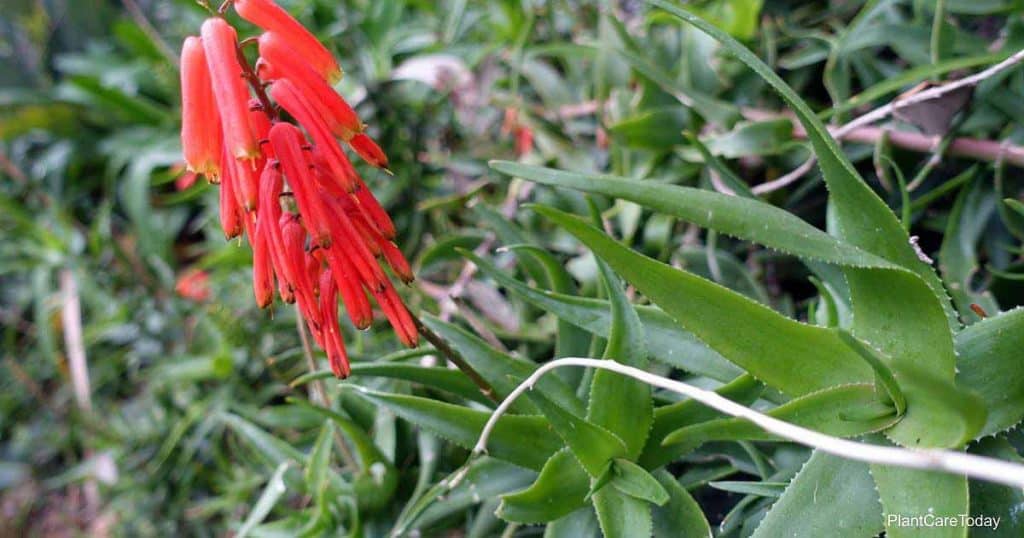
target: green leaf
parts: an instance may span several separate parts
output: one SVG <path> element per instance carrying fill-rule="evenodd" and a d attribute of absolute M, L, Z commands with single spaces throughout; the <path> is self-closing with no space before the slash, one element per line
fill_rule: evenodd
<path fill-rule="evenodd" d="M 478 337 L 459 327 L 428 315 L 423 320 L 425 324 L 448 342 L 497 392 L 496 397 L 504 398 L 536 370 L 537 365 L 530 361 L 500 352 Z M 537 382 L 537 388 L 549 398 L 572 414 L 583 416 L 584 408 L 571 387 L 557 376 L 544 376 Z M 513 405 L 513 409 L 529 412 L 536 412 L 537 406 L 530 403 L 532 398 Z"/>
<path fill-rule="evenodd" d="M 429 528 L 433 524 L 455 514 L 464 513 L 467 508 L 480 503 L 485 499 L 495 498 L 499 496 L 525 487 L 534 479 L 536 475 L 519 467 L 491 458 L 484 457 L 470 462 L 464 478 L 455 488 L 451 489 L 447 486 L 447 480 L 441 482 L 423 495 L 419 504 L 410 511 L 410 518 L 407 524 L 393 529 L 391 536 L 405 536 L 408 530 Z"/>
<path fill-rule="evenodd" d="M 888 401 L 894 405 L 896 417 L 902 417 L 906 408 L 906 399 L 892 372 L 881 357 L 873 350 L 845 331 L 840 330 L 840 337 L 850 348 L 855 350 L 875 371 L 876 383 L 884 390 L 888 397 Z"/>
<path fill-rule="evenodd" d="M 823 536 L 842 538 L 861 538 L 877 535 L 882 529 L 881 506 L 866 464 L 833 456 L 816 450 L 763 519 L 754 534 L 754 538 L 797 537 L 817 538 Z"/>
<path fill-rule="evenodd" d="M 628 449 L 623 441 L 612 432 L 594 423 L 566 411 L 538 391 L 532 391 L 527 395 L 542 411 L 558 434 L 565 442 L 587 473 L 596 478 L 603 473 L 611 459 L 625 455 Z"/>
<path fill-rule="evenodd" d="M 532 245 L 507 245 L 506 248 L 516 254 L 517 258 L 521 255 L 525 255 L 534 259 L 543 266 L 548 278 L 548 287 L 554 292 L 571 295 L 576 293 L 576 286 L 572 277 L 558 259 L 548 251 Z M 558 323 L 554 358 L 585 356 L 588 352 L 591 338 L 586 331 L 559 317 Z"/>
<path fill-rule="evenodd" d="M 271 463 L 275 465 L 279 465 L 289 460 L 293 460 L 302 463 L 306 461 L 305 455 L 287 443 L 269 434 L 250 422 L 236 415 L 228 413 L 221 413 L 219 419 L 249 443 Z"/>
<path fill-rule="evenodd" d="M 750 189 L 746 182 L 743 180 L 719 158 L 711 152 L 709 148 L 695 135 L 688 132 L 686 135 L 687 140 L 695 147 L 700 154 L 704 162 L 713 170 L 717 172 L 722 181 L 738 195 L 747 198 L 756 199 L 757 197 Z"/>
<path fill-rule="evenodd" d="M 1024 360 L 1024 308 L 1018 308 L 983 320 L 969 326 L 956 336 L 956 348 L 958 355 L 957 385 L 974 393 L 981 398 L 988 413 L 985 424 L 977 434 L 979 438 L 1007 430 L 1024 419 L 1024 368 L 1020 368 Z"/>
<path fill-rule="evenodd" d="M 544 531 L 544 538 L 601 538 L 600 527 L 594 511 L 591 506 L 587 506 L 549 524 Z"/>
<path fill-rule="evenodd" d="M 784 210 L 757 199 L 737 197 L 706 190 L 667 184 L 651 180 L 638 180 L 608 175 L 576 173 L 505 161 L 491 161 L 491 167 L 501 173 L 547 185 L 567 188 L 634 202 L 658 212 L 674 216 L 700 226 L 742 239 L 752 241 L 803 258 L 844 266 L 900 269 L 896 265 L 870 253 L 833 237 Z"/>
<path fill-rule="evenodd" d="M 653 508 L 652 514 L 653 518 L 654 536 L 663 537 L 675 536 L 693 538 L 711 538 L 712 534 L 709 524 L 701 508 L 692 497 L 671 474 L 663 470 L 654 472 L 654 476 L 670 496 L 667 503 L 661 506 Z"/>
<path fill-rule="evenodd" d="M 586 497 L 589 487 L 589 476 L 569 450 L 565 448 L 555 453 L 545 464 L 535 482 L 526 489 L 502 496 L 497 515 L 508 521 L 528 524 L 548 522 L 565 516 L 586 505 Z"/>
<path fill-rule="evenodd" d="M 324 423 L 311 451 L 305 472 L 305 479 L 309 494 L 318 495 L 327 485 L 327 473 L 331 455 L 332 445 L 334 438 L 334 430 L 333 423 L 328 421 Z"/>
<path fill-rule="evenodd" d="M 714 481 L 708 483 L 709 486 L 719 490 L 746 495 L 776 498 L 782 495 L 788 484 L 784 482 L 746 481 Z"/>
<path fill-rule="evenodd" d="M 654 469 L 662 466 L 682 455 L 689 448 L 678 445 L 664 446 L 663 441 L 666 436 L 678 429 L 720 417 L 721 413 L 694 400 L 686 400 L 655 409 L 653 425 L 645 447 L 638 461 L 645 468 Z M 763 392 L 763 385 L 747 373 L 732 382 L 716 389 L 718 394 L 742 405 L 751 405 Z"/>
<path fill-rule="evenodd" d="M 834 387 L 800 397 L 767 412 L 768 415 L 799 426 L 837 437 L 851 437 L 881 430 L 890 426 L 898 420 L 894 409 L 888 415 L 861 422 L 855 422 L 842 417 L 849 413 L 877 403 L 879 397 L 872 384 L 854 384 Z M 665 437 L 663 444 L 683 443 L 694 448 L 705 442 L 725 440 L 774 440 L 778 438 L 745 419 L 737 418 L 726 418 L 713 420 L 682 428 Z"/>
<path fill-rule="evenodd" d="M 934 517 L 946 517 L 959 518 L 960 514 L 969 514 L 968 480 L 964 477 L 940 472 L 921 471 L 902 468 L 871 465 L 871 472 L 878 490 L 884 510 L 887 537 L 895 538 L 914 537 L 951 537 L 963 538 L 967 536 L 967 529 L 962 527 L 930 527 L 906 525 L 899 525 L 897 516 L 911 517 L 915 516 L 922 517 L 930 514 Z"/>
<path fill-rule="evenodd" d="M 702 343 L 693 335 L 680 328 L 674 320 L 659 309 L 646 306 L 635 306 L 636 310 L 644 327 L 650 358 L 693 373 L 707 376 L 720 381 L 731 380 L 744 372 Z M 507 275 L 490 262 L 470 252 L 463 251 L 464 255 L 475 263 L 481 271 L 528 302 L 598 336 L 606 337 L 611 329 L 610 302 L 534 289 Z"/>
<path fill-rule="evenodd" d="M 872 271 L 849 268 L 845 270 L 854 307 L 854 334 L 893 359 L 893 368 L 899 376 L 910 377 L 921 371 L 927 371 L 938 379 L 952 381 L 955 374 L 955 356 L 951 332 L 960 326 L 940 280 L 932 268 L 920 260 L 905 230 L 892 212 L 860 177 L 822 123 L 792 89 L 751 51 L 717 28 L 679 8 L 662 0 L 647 0 L 713 37 L 775 89 L 793 109 L 813 147 L 830 194 L 830 205 L 840 237 L 852 244 L 911 271 Z M 938 392 L 907 387 L 907 396 L 911 411 L 888 435 L 903 444 L 925 442 L 942 447 L 956 446 L 965 424 L 949 429 L 949 436 L 933 430 L 928 436 L 921 434 L 935 423 L 918 419 L 935 420 L 934 412 L 945 403 L 930 398 L 939 396 Z M 914 411 L 929 407 L 933 409 L 923 413 Z"/>
<path fill-rule="evenodd" d="M 668 491 L 653 476 L 640 466 L 628 460 L 619 458 L 613 461 L 611 466 L 613 475 L 611 485 L 629 496 L 649 502 L 657 506 L 663 506 L 670 498 Z"/>
<path fill-rule="evenodd" d="M 496 211 L 482 204 L 474 206 L 473 211 L 476 216 L 494 230 L 499 240 L 505 245 L 536 244 L 536 242 L 530 240 L 526 233 L 512 221 Z M 530 257 L 525 257 L 518 260 L 527 275 L 536 283 L 548 282 L 548 275 L 542 262 Z"/>
<path fill-rule="evenodd" d="M 537 206 L 536 210 L 578 238 L 603 260 L 682 325 L 724 356 L 770 386 L 796 396 L 841 384 L 861 382 L 871 378 L 871 370 L 858 355 L 843 344 L 835 330 L 811 326 L 786 318 L 776 312 L 745 297 L 704 279 L 640 255 L 623 246 L 578 218 L 556 210 Z"/>
<path fill-rule="evenodd" d="M 986 518 L 991 521 L 972 527 L 970 533 L 971 537 L 1018 537 L 1024 535 L 1024 523 L 1019 516 L 1020 507 L 1024 505 L 1024 490 L 984 481 L 971 481 L 969 485 L 971 515 L 976 518 Z M 1014 448 L 1003 436 L 984 439 L 972 448 L 970 452 L 1003 460 L 1020 463 L 1024 461 Z M 990 519 L 1000 518 L 998 525 Z"/>
<path fill-rule="evenodd" d="M 286 461 L 279 464 L 271 477 L 257 502 L 236 534 L 239 538 L 243 538 L 249 534 L 253 529 L 263 521 L 285 493 L 287 490 L 284 480 L 284 474 L 293 463 Z"/>
<path fill-rule="evenodd" d="M 640 115 L 623 120 L 608 127 L 609 132 L 619 138 L 624 145 L 655 151 L 668 151 L 686 141 L 682 133 L 692 121 L 686 110 L 677 106 L 653 108 L 643 111 Z"/>
<path fill-rule="evenodd" d="M 980 270 L 977 249 L 977 244 L 988 227 L 990 219 L 996 210 L 997 200 L 994 193 L 985 186 L 983 181 L 976 180 L 964 187 L 959 195 L 953 208 L 950 212 L 939 255 L 939 269 L 962 319 L 974 321 L 980 319 L 970 307 L 973 302 L 989 312 L 999 312 L 998 305 L 989 291 L 976 291 L 972 289 L 972 277 Z"/>
<path fill-rule="evenodd" d="M 385 456 L 375 444 L 369 434 L 355 422 L 347 417 L 337 412 L 312 403 L 302 398 L 289 398 L 288 402 L 313 411 L 330 420 L 340 428 L 342 433 L 351 443 L 354 448 L 359 459 L 361 473 L 368 472 L 370 466 L 379 462 L 390 464 Z"/>
<path fill-rule="evenodd" d="M 627 458 L 636 458 L 642 450 L 653 420 L 653 407 L 650 387 L 643 382 L 606 370 L 599 370 L 594 374 L 588 401 L 587 419 L 617 435 L 626 445 Z M 605 360 L 612 360 L 641 369 L 647 366 L 646 338 L 639 318 L 625 294 L 620 280 L 603 261 L 597 260 L 610 300 L 612 323 L 604 355 Z"/>
<path fill-rule="evenodd" d="M 494 405 L 466 375 L 459 371 L 443 367 L 427 367 L 410 364 L 401 364 L 377 362 L 371 363 L 359 363 L 351 365 L 351 372 L 353 380 L 360 377 L 381 377 L 408 381 L 444 391 L 457 396 L 489 406 Z"/>
<path fill-rule="evenodd" d="M 413 424 L 425 428 L 454 443 L 469 449 L 474 446 L 491 413 L 424 398 L 379 392 L 360 388 L 358 394 L 373 403 L 386 408 Z M 490 438 L 487 449 L 492 457 L 531 469 L 539 471 L 550 456 L 562 448 L 563 442 L 551 429 L 545 417 L 505 415 L 498 422 Z M 523 439 L 529 439 L 530 443 L 524 443 Z"/>
<path fill-rule="evenodd" d="M 629 538 L 650 537 L 652 533 L 651 505 L 647 502 L 628 495 L 613 487 L 604 487 L 593 495 L 593 503 L 604 538 Z"/>
<path fill-rule="evenodd" d="M 735 158 L 753 156 L 775 155 L 783 152 L 792 140 L 793 126 L 791 120 L 785 119 L 756 122 L 742 122 L 738 124 L 728 133 L 705 139 L 704 142 L 712 154 L 728 158 Z"/>

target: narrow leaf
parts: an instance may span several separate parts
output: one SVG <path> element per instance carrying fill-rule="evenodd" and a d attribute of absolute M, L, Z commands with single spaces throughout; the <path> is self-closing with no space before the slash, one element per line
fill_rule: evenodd
<path fill-rule="evenodd" d="M 633 252 L 578 218 L 556 210 L 537 206 L 536 210 L 577 237 L 629 281 L 682 325 L 724 356 L 770 386 L 795 396 L 840 384 L 861 382 L 872 378 L 871 369 L 858 355 L 843 344 L 834 330 L 811 326 L 789 319 L 766 307 L 714 283 Z"/>
<path fill-rule="evenodd" d="M 361 388 L 358 394 L 371 402 L 390 410 L 400 417 L 420 427 L 425 428 L 454 443 L 469 449 L 474 446 L 491 413 L 424 398 L 372 391 Z M 488 454 L 495 458 L 539 471 L 550 456 L 563 447 L 562 440 L 551 430 L 547 420 L 539 416 L 523 416 L 505 415 L 498 422 L 488 442 Z M 529 439 L 530 443 L 523 443 L 524 439 Z"/>
<path fill-rule="evenodd" d="M 797 537 L 815 538 L 825 536 L 840 538 L 860 538 L 877 535 L 883 528 L 880 503 L 866 464 L 829 455 L 823 452 L 815 451 L 767 514 L 754 533 L 754 538 Z"/>
<path fill-rule="evenodd" d="M 590 477 L 567 448 L 555 453 L 545 464 L 535 482 L 526 489 L 502 496 L 497 515 L 507 521 L 529 524 L 549 522 L 563 517 L 586 505 L 585 500 L 588 491 Z"/>

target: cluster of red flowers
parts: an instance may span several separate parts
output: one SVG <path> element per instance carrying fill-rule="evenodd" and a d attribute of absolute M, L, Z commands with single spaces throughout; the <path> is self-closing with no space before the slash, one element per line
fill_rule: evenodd
<path fill-rule="evenodd" d="M 415 323 L 382 267 L 385 263 L 405 283 L 414 279 L 409 264 L 393 241 L 395 226 L 348 159 L 339 139 L 370 165 L 386 170 L 388 159 L 379 146 L 369 137 L 355 112 L 332 87 L 343 74 L 329 51 L 302 25 L 271 0 L 235 0 L 231 3 L 240 17 L 264 30 L 257 40 L 260 57 L 252 69 L 242 51 L 235 29 L 220 15 L 204 21 L 199 37 L 187 37 L 180 57 L 183 110 L 182 138 L 184 157 L 190 171 L 203 174 L 220 188 L 220 221 L 227 239 L 246 235 L 253 250 L 253 282 L 257 305 L 264 308 L 272 303 L 275 285 L 283 301 L 296 304 L 320 347 L 326 351 L 334 374 L 347 377 L 350 368 L 338 324 L 339 296 L 356 328 L 370 326 L 373 315 L 367 292 L 371 294 L 403 343 L 415 347 L 418 337 Z M 279 107 L 297 123 L 283 120 Z"/>

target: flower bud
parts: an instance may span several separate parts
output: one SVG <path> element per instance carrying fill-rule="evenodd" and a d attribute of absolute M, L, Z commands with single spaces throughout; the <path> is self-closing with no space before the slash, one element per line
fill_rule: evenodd
<path fill-rule="evenodd" d="M 259 37 L 259 49 L 262 65 L 260 75 L 266 79 L 274 80 L 283 78 L 291 81 L 307 98 L 315 107 L 326 121 L 332 133 L 336 136 L 345 140 L 350 139 L 362 130 L 362 125 L 353 109 L 307 62 L 305 58 L 289 45 L 282 36 L 273 32 L 268 32 Z"/>
<path fill-rule="evenodd" d="M 297 120 L 306 130 L 322 154 L 324 163 L 332 176 L 343 182 L 350 176 L 344 162 L 346 158 L 326 123 L 303 93 L 289 79 L 281 79 L 272 84 L 271 95 L 275 101 Z M 345 183 L 345 190 L 350 191 L 355 188 L 355 184 Z"/>
<path fill-rule="evenodd" d="M 348 142 L 351 148 L 363 159 L 369 164 L 375 167 L 387 169 L 388 165 L 388 158 L 381 148 L 370 137 L 363 133 L 361 133 L 348 140 Z"/>
<path fill-rule="evenodd" d="M 219 182 L 220 169 L 219 164 L 222 153 L 222 141 L 220 121 L 202 40 L 198 37 L 193 36 L 186 38 L 182 48 L 181 59 L 181 79 L 182 121 L 181 138 L 184 158 L 189 171 L 206 175 L 211 183 Z"/>
<path fill-rule="evenodd" d="M 271 128 L 270 135 L 271 144 L 280 162 L 288 183 L 291 188 L 308 229 L 318 244 L 325 248 L 330 246 L 332 239 L 326 210 L 321 199 L 319 185 L 314 177 L 311 163 L 302 147 L 305 143 L 305 138 L 295 126 L 285 123 L 278 123 Z"/>
<path fill-rule="evenodd" d="M 305 27 L 272 0 L 234 0 L 234 9 L 242 18 L 267 31 L 277 33 L 329 83 L 334 84 L 342 78 L 342 72 L 332 55 Z"/>
<path fill-rule="evenodd" d="M 243 78 L 243 72 L 238 60 L 236 30 L 221 18 L 211 18 L 204 22 L 201 29 L 202 40 L 217 106 L 220 116 L 225 146 L 234 158 L 246 160 L 259 156 L 259 147 L 249 123 L 249 91 Z"/>
<path fill-rule="evenodd" d="M 238 237 L 242 231 L 241 211 L 238 202 L 239 198 L 236 192 L 235 166 L 235 160 L 228 155 L 225 148 L 225 155 L 222 161 L 222 173 L 220 185 L 219 213 L 222 229 L 227 240 Z"/>

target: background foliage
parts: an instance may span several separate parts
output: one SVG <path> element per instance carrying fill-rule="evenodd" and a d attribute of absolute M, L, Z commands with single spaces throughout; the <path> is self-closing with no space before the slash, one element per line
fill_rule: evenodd
<path fill-rule="evenodd" d="M 2 337 L 0 372 L 0 531 L 48 535 L 73 529 L 129 535 L 320 534 L 331 528 L 372 537 L 414 528 L 427 535 L 585 536 L 599 532 L 594 510 L 565 497 L 567 516 L 546 527 L 518 524 L 547 520 L 525 494 L 499 505 L 499 495 L 529 487 L 549 457 L 569 459 L 560 437 L 526 417 L 492 440 L 491 457 L 473 462 L 467 481 L 438 501 L 430 488 L 464 464 L 490 403 L 458 372 L 439 368 L 430 348 L 402 352 L 388 330 L 345 331 L 356 362 L 352 379 L 341 384 L 309 374 L 291 307 L 259 312 L 252 301 L 247 250 L 224 241 L 216 225 L 216 192 L 181 180 L 175 50 L 205 16 L 193 1 L 5 0 L 0 15 L 0 293 Z M 341 86 L 390 156 L 395 178 L 367 170 L 368 182 L 397 220 L 401 248 L 415 263 L 419 281 L 403 292 L 411 307 L 505 393 L 537 364 L 558 356 L 609 356 L 726 393 L 765 409 L 838 381 L 872 380 L 867 366 L 817 371 L 739 365 L 770 386 L 763 390 L 743 372 L 648 303 L 681 317 L 628 272 L 640 262 L 565 216 L 524 205 L 537 203 L 586 217 L 594 206 L 618 244 L 713 281 L 805 325 L 779 344 L 778 356 L 794 356 L 811 342 L 811 327 L 851 327 L 848 281 L 799 227 L 777 236 L 711 230 L 711 205 L 681 215 L 665 192 L 601 184 L 595 172 L 714 191 L 716 183 L 834 231 L 821 174 L 816 170 L 785 188 L 755 195 L 747 189 L 795 169 L 810 153 L 782 113 L 790 108 L 766 82 L 707 35 L 641 2 L 536 1 L 282 0 L 330 45 L 348 73 Z M 805 99 L 820 118 L 840 124 L 923 81 L 956 78 L 1024 49 L 1022 6 L 1016 0 L 707 1 L 689 6 L 746 45 Z M 856 466 L 748 432 L 694 425 L 716 417 L 695 405 L 678 424 L 660 423 L 649 405 L 625 425 L 592 409 L 602 397 L 652 401 L 638 385 L 594 393 L 599 374 L 565 371 L 517 410 L 529 415 L 561 405 L 604 426 L 628 441 L 630 427 L 642 439 L 613 448 L 618 483 L 592 499 L 599 512 L 611 495 L 662 503 L 647 523 L 656 535 L 751 535 L 794 475 L 858 476 Z M 938 269 L 961 319 L 967 325 L 1024 303 L 1020 240 L 1024 235 L 1022 196 L 1021 161 L 908 150 L 879 136 L 877 142 L 844 144 L 844 151 Z M 1018 68 L 980 84 L 967 108 L 941 102 L 919 112 L 928 117 L 954 111 L 950 135 L 1023 145 L 1024 70 Z M 61 274 L 74 276 L 82 304 L 93 410 L 76 406 L 63 339 Z M 873 482 L 850 482 L 834 511 L 821 510 L 805 529 L 828 529 L 845 514 L 853 537 L 881 532 L 877 505 Z M 774 317 L 751 306 L 745 321 L 691 308 L 690 316 L 722 331 L 767 330 Z M 1004 487 L 972 484 L 970 510 L 998 511 L 1020 501 Z M 971 450 L 1016 460 L 1024 442 L 1014 430 L 973 443 Z M 1007 379 L 999 398 L 1021 400 L 1020 372 L 978 368 L 972 387 Z M 647 451 L 642 440 L 689 424 L 696 447 Z M 192 268 L 209 273 L 209 297 L 183 297 L 178 278 Z M 1020 421 L 1019 404 L 1000 416 L 989 409 L 984 435 L 1000 433 Z M 493 158 L 580 172 L 575 180 L 512 164 L 487 165 Z M 775 507 L 807 505 L 808 492 L 792 487 Z M 644 293 L 626 287 L 574 235 Z M 917 133 L 912 117 L 891 123 L 894 129 Z M 859 392 L 849 389 L 850 408 L 863 414 Z M 654 405 L 673 404 L 673 396 L 654 392 Z M 755 222 L 789 222 L 766 212 Z M 562 486 L 580 475 L 546 477 Z M 657 473 L 634 472 L 632 460 Z M 98 482 L 98 505 L 87 490 Z M 1023 348 L 1005 345 L 1011 360 Z"/>

